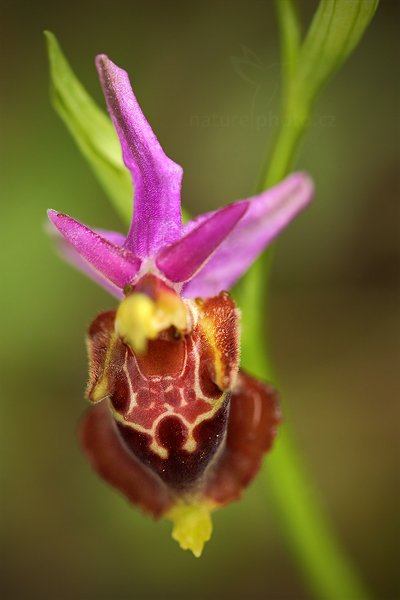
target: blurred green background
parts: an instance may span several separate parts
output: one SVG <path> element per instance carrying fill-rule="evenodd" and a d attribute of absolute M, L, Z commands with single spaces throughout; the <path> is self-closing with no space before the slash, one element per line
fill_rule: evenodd
<path fill-rule="evenodd" d="M 195 214 L 252 194 L 265 154 L 265 145 L 272 140 L 278 124 L 279 50 L 273 2 L 186 2 L 136 1 L 2 2 L 1 6 L 1 179 L 2 342 L 1 346 L 2 454 L 2 581 L 5 598 L 112 600 L 302 599 L 310 597 L 288 547 L 265 479 L 256 482 L 241 501 L 216 514 L 214 536 L 200 561 L 181 551 L 171 539 L 169 523 L 155 524 L 139 514 L 93 474 L 77 446 L 76 428 L 85 404 L 83 393 L 86 377 L 84 331 L 97 312 L 113 306 L 114 300 L 58 259 L 44 230 L 46 208 L 56 208 L 95 226 L 122 229 L 118 219 L 50 103 L 43 29 L 54 30 L 80 79 L 101 103 L 102 99 L 93 62 L 96 53 L 104 52 L 129 71 L 136 95 L 167 153 L 185 168 L 183 202 Z M 286 419 L 293 422 L 300 454 L 309 467 L 315 486 L 309 493 L 320 496 L 338 534 L 368 586 L 379 600 L 397 598 L 398 511 L 400 291 L 398 102 L 399 6 L 395 0 L 383 2 L 362 43 L 318 103 L 297 165 L 313 174 L 317 188 L 315 202 L 281 237 L 275 262 L 271 302 L 271 343 L 280 379 Z M 299 7 L 307 23 L 317 2 L 302 0 Z M 242 60 L 251 53 L 250 67 Z"/>

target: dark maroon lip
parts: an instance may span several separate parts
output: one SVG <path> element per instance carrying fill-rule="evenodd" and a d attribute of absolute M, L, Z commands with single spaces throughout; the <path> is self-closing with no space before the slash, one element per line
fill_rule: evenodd
<path fill-rule="evenodd" d="M 146 464 L 144 448 L 143 453 L 144 461 L 138 455 L 138 438 L 129 440 L 125 429 L 117 425 L 106 402 L 97 405 L 85 414 L 80 431 L 81 446 L 95 471 L 106 481 L 125 496 L 131 503 L 138 506 L 146 513 L 158 518 L 168 512 L 176 502 L 177 497 L 191 492 L 204 502 L 221 506 L 238 499 L 259 471 L 264 455 L 272 446 L 281 418 L 277 394 L 271 387 L 240 371 L 235 388 L 231 395 L 226 437 L 209 465 L 197 479 L 190 461 L 182 465 L 177 459 L 180 451 L 175 451 L 168 474 L 157 473 L 157 468 L 162 469 L 162 458 L 156 466 L 152 457 L 152 465 Z M 214 423 L 207 432 L 212 438 L 215 434 Z M 204 428 L 201 433 L 205 442 L 207 438 Z M 129 449 L 129 444 L 133 441 L 134 452 Z"/>
<path fill-rule="evenodd" d="M 142 463 L 150 468 L 163 481 L 172 489 L 181 493 L 189 493 L 197 489 L 196 483 L 202 476 L 207 468 L 211 463 L 225 439 L 229 413 L 230 395 L 228 393 L 221 407 L 212 418 L 204 420 L 195 428 L 194 434 L 197 444 L 196 450 L 189 452 L 183 447 L 187 437 L 186 428 L 178 416 L 167 416 L 160 422 L 157 433 L 161 445 L 168 450 L 168 458 L 162 458 L 153 452 L 150 447 L 150 440 L 149 436 L 118 423 L 118 431 L 126 446 L 128 452 L 132 452 Z"/>
<path fill-rule="evenodd" d="M 120 491 L 133 503 L 155 517 L 165 514 L 177 501 L 192 499 L 222 505 L 238 498 L 259 470 L 264 453 L 270 449 L 280 420 L 277 398 L 273 389 L 242 372 L 238 373 L 239 351 L 239 314 L 229 294 L 225 292 L 215 297 L 196 301 L 197 319 L 191 330 L 178 338 L 167 331 L 156 339 L 149 341 L 145 353 L 137 354 L 119 338 L 115 331 L 115 310 L 100 314 L 93 322 L 88 331 L 88 346 L 90 373 L 87 395 L 92 402 L 103 401 L 88 413 L 83 422 L 81 440 L 83 449 L 99 475 Z M 138 289 L 156 297 L 165 284 L 152 275 L 138 283 Z"/>

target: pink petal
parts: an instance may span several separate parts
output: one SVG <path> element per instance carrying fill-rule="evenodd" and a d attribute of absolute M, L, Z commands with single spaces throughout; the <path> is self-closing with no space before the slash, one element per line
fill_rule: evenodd
<path fill-rule="evenodd" d="M 96 60 L 97 67 L 110 114 L 119 137 L 122 148 L 124 162 L 132 175 L 135 190 L 134 217 L 126 242 L 126 247 L 136 255 L 141 257 L 152 256 L 162 247 L 178 240 L 181 235 L 180 193 L 182 174 L 182 168 L 166 156 L 143 114 L 132 91 L 127 73 L 115 65 L 104 55 L 99 55 Z"/>
<path fill-rule="evenodd" d="M 124 295 L 121 289 L 112 283 L 92 267 L 85 259 L 81 257 L 75 249 L 65 238 L 60 235 L 57 229 L 50 224 L 52 231 L 49 233 L 54 234 L 56 247 L 61 257 L 69 263 L 98 284 L 117 299 L 122 299 Z M 107 240 L 120 246 L 122 246 L 125 240 L 125 236 L 116 232 L 97 229 L 94 231 Z"/>
<path fill-rule="evenodd" d="M 48 215 L 51 222 L 57 229 L 63 237 L 79 256 L 80 269 L 86 260 L 92 273 L 96 274 L 95 279 L 107 280 L 109 289 L 110 285 L 121 288 L 130 283 L 139 270 L 141 261 L 129 251 L 112 242 L 68 216 L 49 209 Z M 69 259 L 76 263 L 77 262 L 72 250 L 69 250 Z M 110 234 L 111 238 L 118 239 L 119 234 Z"/>
<path fill-rule="evenodd" d="M 182 294 L 187 297 L 206 297 L 213 296 L 224 290 L 230 289 L 245 272 L 266 247 L 310 201 L 313 194 L 313 183 L 307 175 L 302 173 L 297 173 L 290 176 L 274 188 L 248 199 L 248 210 L 226 237 L 212 257 L 202 270 L 195 275 L 183 288 Z M 195 225 L 202 223 L 207 215 L 203 215 L 195 221 Z M 193 224 L 189 223 L 185 226 L 184 233 L 193 229 Z"/>
<path fill-rule="evenodd" d="M 170 281 L 177 282 L 187 281 L 195 275 L 206 263 L 247 211 L 248 202 L 244 201 L 227 206 L 209 215 L 193 228 L 182 238 L 169 247 L 165 248 L 157 255 L 156 262 L 157 267 L 163 272 Z"/>

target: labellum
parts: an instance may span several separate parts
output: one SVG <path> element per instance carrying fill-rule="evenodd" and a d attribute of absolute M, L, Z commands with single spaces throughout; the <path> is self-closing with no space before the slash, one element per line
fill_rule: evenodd
<path fill-rule="evenodd" d="M 86 415 L 82 428 L 82 445 L 94 467 L 102 477 L 125 494 L 130 500 L 155 517 L 168 515 L 176 522 L 175 535 L 182 544 L 198 555 L 211 530 L 209 511 L 238 497 L 259 469 L 263 453 L 271 446 L 280 417 L 276 396 L 272 388 L 261 384 L 247 374 L 239 373 L 239 312 L 229 294 L 225 291 L 209 299 L 183 299 L 155 275 L 146 275 L 126 291 L 126 296 L 118 309 L 100 314 L 91 324 L 88 334 L 88 347 L 90 374 L 86 397 L 93 403 L 101 403 Z M 186 524 L 189 514 L 191 525 Z"/>

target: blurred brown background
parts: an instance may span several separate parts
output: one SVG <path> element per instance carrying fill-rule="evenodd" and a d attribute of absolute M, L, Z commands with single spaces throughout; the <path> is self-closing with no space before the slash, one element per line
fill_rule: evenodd
<path fill-rule="evenodd" d="M 170 538 L 170 526 L 146 520 L 93 475 L 77 447 L 75 431 L 84 406 L 83 392 L 86 376 L 84 330 L 96 313 L 114 304 L 112 299 L 57 258 L 44 232 L 45 208 L 57 208 L 93 225 L 116 229 L 122 226 L 49 102 L 47 66 L 42 29 L 54 31 L 81 80 L 101 103 L 102 99 L 93 62 L 96 53 L 104 52 L 129 71 L 138 99 L 167 153 L 185 168 L 183 202 L 195 214 L 253 193 L 268 141 L 272 140 L 277 124 L 279 57 L 276 19 L 272 2 L 69 1 L 3 2 L 1 6 L 1 235 L 2 285 L 1 386 L 2 414 L 2 582 L 5 598 L 108 600 L 308 599 L 309 595 L 285 541 L 273 503 L 259 479 L 243 499 L 215 516 L 215 535 L 200 561 L 181 551 Z M 275 263 L 271 309 L 272 345 L 288 419 L 292 420 L 301 454 L 320 495 L 342 541 L 376 599 L 398 599 L 399 514 L 399 292 L 400 230 L 398 106 L 399 6 L 395 0 L 383 1 L 364 41 L 318 102 L 297 165 L 313 174 L 317 188 L 315 202 L 281 237 Z M 299 2 L 304 21 L 308 21 L 317 2 Z M 251 52 L 254 69 L 242 71 L 242 57 Z"/>

